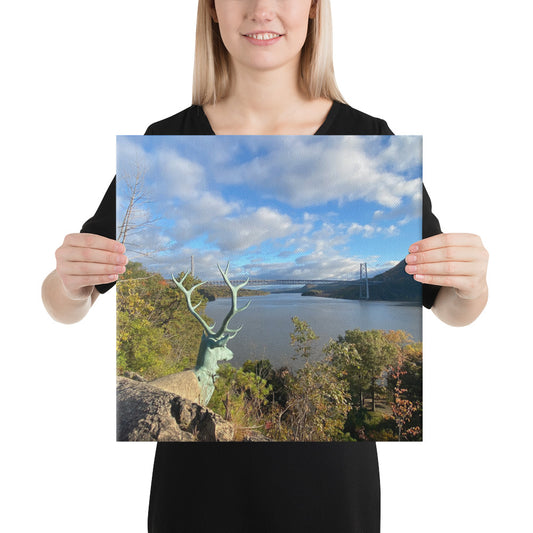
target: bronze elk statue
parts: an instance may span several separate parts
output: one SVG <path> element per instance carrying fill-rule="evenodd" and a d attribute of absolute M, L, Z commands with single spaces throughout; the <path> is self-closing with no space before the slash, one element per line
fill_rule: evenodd
<path fill-rule="evenodd" d="M 185 296 L 188 308 L 191 313 L 202 325 L 203 331 L 194 372 L 199 381 L 201 390 L 200 401 L 202 405 L 207 406 L 215 388 L 215 382 L 217 378 L 218 366 L 218 361 L 226 361 L 233 358 L 233 353 L 227 346 L 228 341 L 235 337 L 243 327 L 231 330 L 228 326 L 230 321 L 237 313 L 246 310 L 252 301 L 250 301 L 240 309 L 237 305 L 237 292 L 248 283 L 249 279 L 234 287 L 228 277 L 229 262 L 224 270 L 217 264 L 218 269 L 231 292 L 231 308 L 219 328 L 215 332 L 215 323 L 209 326 L 196 310 L 201 304 L 192 305 L 191 296 L 194 290 L 206 283 L 206 281 L 199 283 L 188 289 L 184 287 L 183 283 L 191 271 L 187 271 L 179 282 L 172 274 L 172 279 Z"/>

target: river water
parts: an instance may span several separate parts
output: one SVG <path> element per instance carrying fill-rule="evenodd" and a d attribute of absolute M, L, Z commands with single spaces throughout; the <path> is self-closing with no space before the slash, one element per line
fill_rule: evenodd
<path fill-rule="evenodd" d="M 290 335 L 294 328 L 290 317 L 297 316 L 308 323 L 319 337 L 313 349 L 312 359 L 322 358 L 322 348 L 331 338 L 335 339 L 347 330 L 357 328 L 363 330 L 377 329 L 390 330 L 402 329 L 411 334 L 415 341 L 422 341 L 422 306 L 396 302 L 364 301 L 305 296 L 295 293 L 272 293 L 267 295 L 247 297 L 239 297 L 239 307 L 245 305 L 248 300 L 252 301 L 247 309 L 233 317 L 229 324 L 231 328 L 243 327 L 236 337 L 228 341 L 228 346 L 235 354 L 231 362 L 233 366 L 239 367 L 248 359 L 269 359 L 275 368 L 286 364 L 295 370 L 304 364 L 299 360 L 293 360 L 294 350 L 290 343 Z M 205 313 L 219 326 L 229 311 L 231 304 L 230 298 L 220 298 L 207 304 Z"/>

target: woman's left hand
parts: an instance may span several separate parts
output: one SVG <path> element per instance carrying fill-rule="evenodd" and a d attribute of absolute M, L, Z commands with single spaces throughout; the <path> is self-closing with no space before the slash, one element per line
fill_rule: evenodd
<path fill-rule="evenodd" d="M 474 300 L 485 294 L 487 290 L 486 276 L 489 256 L 479 236 L 465 233 L 451 233 L 435 235 L 417 242 L 411 245 L 406 260 L 406 272 L 413 275 L 415 280 L 423 283 L 453 288 L 458 297 L 468 300 Z"/>

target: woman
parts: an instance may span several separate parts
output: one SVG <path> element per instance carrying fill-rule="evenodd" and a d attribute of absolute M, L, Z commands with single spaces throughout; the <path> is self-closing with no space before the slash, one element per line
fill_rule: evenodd
<path fill-rule="evenodd" d="M 335 82 L 331 54 L 331 26 L 328 0 L 200 0 L 198 11 L 193 106 L 148 128 L 146 134 L 345 134 L 393 134 L 385 122 L 355 110 L 344 103 Z M 379 477 L 375 443 L 231 443 L 159 444 L 156 453 L 149 514 L 149 530 L 154 532 L 195 531 L 379 531 Z M 487 298 L 486 274 L 487 254 L 478 236 L 463 234 L 441 234 L 437 219 L 432 215 L 428 196 L 424 194 L 423 240 L 410 246 L 406 270 L 424 284 L 424 304 L 450 325 L 464 325 L 474 320 L 484 308 Z M 105 292 L 125 269 L 127 259 L 123 245 L 115 241 L 115 187 L 113 182 L 95 216 L 84 225 L 81 233 L 68 236 L 56 253 L 57 267 L 43 283 L 43 301 L 50 314 L 59 321 L 71 323 L 84 317 L 100 293 Z"/>

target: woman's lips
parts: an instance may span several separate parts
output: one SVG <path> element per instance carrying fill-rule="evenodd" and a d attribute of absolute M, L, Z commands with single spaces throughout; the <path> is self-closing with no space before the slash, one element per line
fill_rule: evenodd
<path fill-rule="evenodd" d="M 243 35 L 249 42 L 255 45 L 262 46 L 274 44 L 274 43 L 279 41 L 283 35 L 278 33 L 272 32 L 257 32 L 253 33 L 248 33 Z"/>

